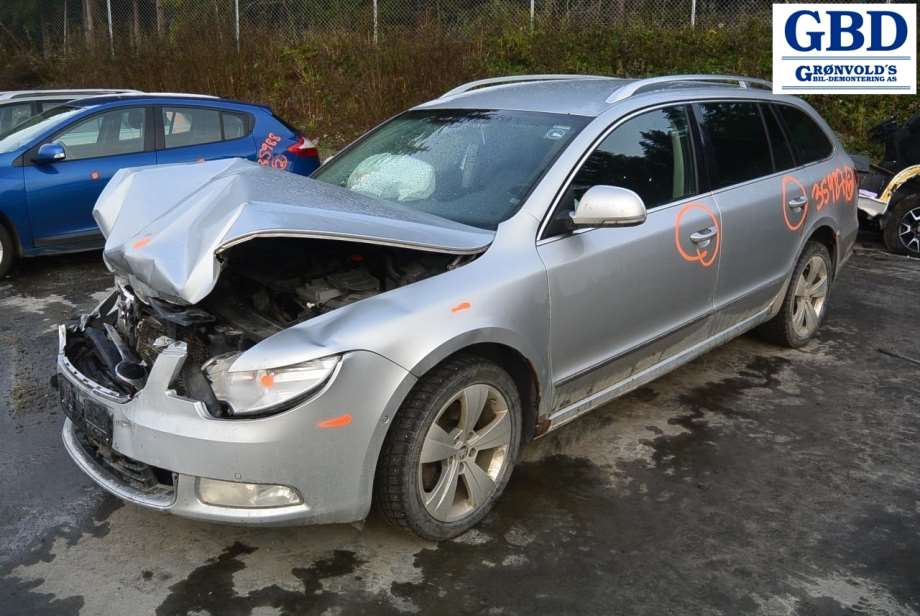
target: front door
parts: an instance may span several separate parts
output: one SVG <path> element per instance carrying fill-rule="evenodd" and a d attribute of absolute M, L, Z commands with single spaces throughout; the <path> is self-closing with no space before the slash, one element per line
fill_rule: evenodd
<path fill-rule="evenodd" d="M 24 174 L 30 219 L 36 246 L 51 250 L 69 250 L 101 245 L 101 235 L 92 216 L 92 210 L 99 195 L 108 181 L 119 169 L 156 164 L 148 129 L 147 110 L 143 107 L 113 109 L 79 121 L 66 128 L 50 140 L 64 145 L 66 156 L 64 160 L 49 164 L 30 163 L 31 156 L 27 153 Z"/>
<path fill-rule="evenodd" d="M 538 249 L 547 269 L 550 299 L 550 351 L 556 389 L 555 409 L 560 419 L 566 419 L 579 401 L 589 401 L 614 385 L 706 338 L 717 278 L 721 221 L 713 199 L 700 194 L 695 146 L 687 106 L 675 106 L 644 112 L 618 125 L 587 158 L 560 201 Z M 645 201 L 649 216 L 643 224 L 627 228 L 594 228 L 567 232 L 564 221 L 587 189 L 595 185 L 611 185 L 632 189 Z"/>

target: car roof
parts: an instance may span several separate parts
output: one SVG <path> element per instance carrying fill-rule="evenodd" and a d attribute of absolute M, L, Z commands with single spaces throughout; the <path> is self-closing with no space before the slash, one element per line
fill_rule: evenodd
<path fill-rule="evenodd" d="M 31 100 L 53 98 L 57 99 L 71 97 L 75 98 L 118 93 L 128 93 L 137 92 L 136 90 L 124 89 L 106 89 L 53 89 L 31 90 L 5 91 L 0 91 L 0 102 L 15 100 Z"/>
<path fill-rule="evenodd" d="M 595 117 L 609 109 L 613 104 L 639 94 L 653 93 L 666 95 L 673 91 L 679 91 L 681 97 L 715 89 L 720 93 L 728 89 L 752 91 L 767 98 L 787 101 L 789 97 L 774 96 L 766 87 L 770 86 L 769 82 L 749 77 L 717 75 L 679 75 L 639 79 L 630 79 L 591 75 L 522 75 L 481 80 L 462 85 L 434 100 L 420 105 L 418 109 L 500 109 L 576 115 Z"/>
<path fill-rule="evenodd" d="M 270 111 L 270 107 L 256 103 L 252 103 L 210 95 L 191 93 L 157 92 L 138 92 L 96 96 L 89 97 L 72 101 L 76 106 L 89 107 L 124 101 L 148 104 L 171 103 L 180 102 L 196 104 L 202 104 L 237 105 L 261 108 Z"/>

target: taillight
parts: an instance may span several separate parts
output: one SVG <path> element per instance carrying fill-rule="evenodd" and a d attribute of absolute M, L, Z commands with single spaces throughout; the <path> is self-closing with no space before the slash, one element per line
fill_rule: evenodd
<path fill-rule="evenodd" d="M 314 143 L 302 135 L 297 137 L 297 140 L 287 150 L 287 152 L 298 157 L 315 158 L 319 158 L 318 151 Z"/>

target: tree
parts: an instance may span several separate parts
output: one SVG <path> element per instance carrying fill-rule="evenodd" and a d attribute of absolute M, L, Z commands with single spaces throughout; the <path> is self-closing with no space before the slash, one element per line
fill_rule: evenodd
<path fill-rule="evenodd" d="M 162 0 L 155 0 L 156 23 L 157 27 L 157 32 L 158 36 L 162 36 L 164 32 L 165 24 L 165 15 L 163 7 Z"/>
<path fill-rule="evenodd" d="M 93 4 L 93 0 L 82 0 L 82 11 L 84 31 L 85 38 L 88 45 L 92 45 L 94 38 L 94 27 Z"/>

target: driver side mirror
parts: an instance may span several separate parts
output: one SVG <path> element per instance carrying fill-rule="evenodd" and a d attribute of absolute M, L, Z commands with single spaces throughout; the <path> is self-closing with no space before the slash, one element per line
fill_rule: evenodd
<path fill-rule="evenodd" d="M 571 216 L 572 224 L 576 227 L 616 227 L 635 226 L 645 222 L 647 215 L 646 207 L 640 196 L 631 190 L 619 187 L 604 185 L 595 185 L 585 192 Z"/>
<path fill-rule="evenodd" d="M 66 153 L 64 147 L 59 143 L 46 143 L 41 145 L 33 159 L 33 162 L 41 164 L 48 164 L 62 161 L 66 159 Z"/>

